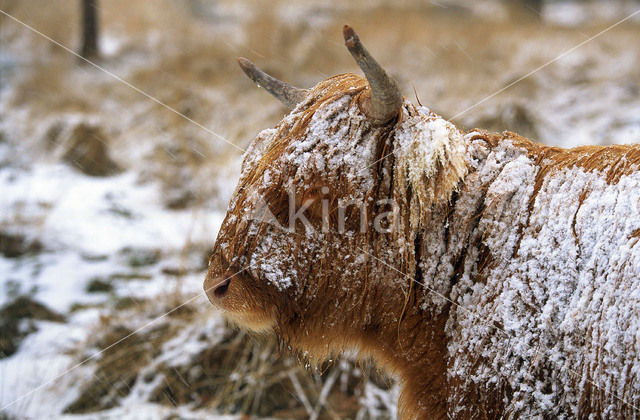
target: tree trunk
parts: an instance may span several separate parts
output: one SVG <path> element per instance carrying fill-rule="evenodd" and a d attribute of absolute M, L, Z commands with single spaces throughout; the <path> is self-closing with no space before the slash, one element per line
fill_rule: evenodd
<path fill-rule="evenodd" d="M 543 4 L 543 0 L 522 0 L 523 5 L 525 8 L 527 13 L 531 14 L 537 18 L 541 18 Z"/>
<path fill-rule="evenodd" d="M 98 0 L 81 0 L 82 16 L 82 45 L 80 53 L 81 56 L 87 59 L 95 58 L 99 55 L 98 44 Z"/>

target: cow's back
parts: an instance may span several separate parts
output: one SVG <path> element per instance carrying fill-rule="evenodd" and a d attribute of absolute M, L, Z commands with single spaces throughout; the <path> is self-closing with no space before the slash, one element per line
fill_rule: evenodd
<path fill-rule="evenodd" d="M 640 243 L 640 172 L 636 171 L 639 148 L 632 146 L 565 150 L 538 145 L 509 133 L 500 136 L 472 133 L 466 137 L 477 153 L 471 160 L 476 169 L 468 177 L 458 202 L 464 202 L 464 194 L 474 195 L 477 209 L 469 242 L 474 249 L 468 250 L 465 268 L 452 288 L 451 297 L 460 305 L 453 309 L 448 328 L 450 357 L 449 380 L 454 384 L 449 403 L 463 412 L 482 402 L 477 400 L 498 392 L 508 414 L 525 415 L 581 416 L 593 412 L 607 413 L 605 417 L 632 417 L 636 406 L 640 405 L 640 328 Z"/>

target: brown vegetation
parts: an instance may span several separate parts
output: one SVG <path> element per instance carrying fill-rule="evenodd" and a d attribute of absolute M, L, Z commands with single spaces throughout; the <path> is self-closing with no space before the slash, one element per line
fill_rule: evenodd
<path fill-rule="evenodd" d="M 58 313 L 53 311 L 41 303 L 34 300 L 26 296 L 20 296 L 0 308 L 0 359 L 6 357 L 10 356 L 17 351 L 22 340 L 29 334 L 37 330 L 36 321 L 65 322 L 65 317 Z"/>
<path fill-rule="evenodd" d="M 223 330 L 223 324 L 211 330 L 196 331 L 192 326 L 211 315 L 199 311 L 199 306 L 187 305 L 141 332 L 134 334 L 131 326 L 127 326 L 127 316 L 103 318 L 103 323 L 87 347 L 104 350 L 95 363 L 93 379 L 82 384 L 82 392 L 65 410 L 69 413 L 91 413 L 113 407 L 136 390 L 150 388 L 149 401 L 169 406 L 189 405 L 195 408 L 209 408 L 220 413 L 241 414 L 277 418 L 304 418 L 331 419 L 354 418 L 359 411 L 367 412 L 358 399 L 364 394 L 365 381 L 370 381 L 382 389 L 388 389 L 390 381 L 367 365 L 355 365 L 351 362 L 327 363 L 315 369 L 306 370 L 293 359 L 275 356 L 280 352 L 278 342 L 272 338 L 252 337 L 236 329 Z M 200 345 L 201 350 L 180 362 L 165 358 L 164 351 L 172 340 L 177 340 L 175 349 L 179 351 L 182 340 L 187 337 Z M 123 309 L 123 313 L 137 308 Z"/>

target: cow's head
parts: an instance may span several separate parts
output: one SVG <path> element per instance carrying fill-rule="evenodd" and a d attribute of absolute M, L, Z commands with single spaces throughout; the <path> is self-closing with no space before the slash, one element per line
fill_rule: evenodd
<path fill-rule="evenodd" d="M 348 73 L 332 77 L 307 90 L 298 89 L 266 75 L 246 59 L 239 59 L 240 66 L 250 78 L 294 110 L 277 125 L 259 134 L 245 153 L 240 181 L 233 196 L 216 242 L 205 282 L 205 290 L 211 302 L 223 311 L 230 320 L 255 331 L 276 330 L 285 340 L 318 356 L 324 356 L 347 347 L 367 347 L 366 341 L 383 326 L 398 322 L 414 288 L 411 280 L 415 269 L 415 231 L 420 225 L 416 214 L 442 197 L 445 202 L 467 169 L 461 161 L 452 166 L 447 161 L 464 153 L 460 134 L 453 126 L 429 112 L 405 103 L 396 84 L 363 47 L 354 31 L 345 25 L 344 34 L 346 45 L 367 78 Z M 448 188 L 425 188 L 435 182 Z M 430 141 L 429 147 L 415 146 Z"/>

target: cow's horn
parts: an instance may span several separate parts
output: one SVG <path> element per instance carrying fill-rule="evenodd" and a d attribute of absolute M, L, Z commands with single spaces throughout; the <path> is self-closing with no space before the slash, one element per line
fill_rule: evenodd
<path fill-rule="evenodd" d="M 308 91 L 304 89 L 300 89 L 290 85 L 275 78 L 262 71 L 249 60 L 240 56 L 237 61 L 245 74 L 259 86 L 265 89 L 289 108 L 292 109 L 307 96 Z"/>
<path fill-rule="evenodd" d="M 384 124 L 396 116 L 400 110 L 402 103 L 402 96 L 396 83 L 375 60 L 364 47 L 355 31 L 350 26 L 345 25 L 343 29 L 345 44 L 359 66 L 364 73 L 368 81 L 370 88 L 370 96 L 361 102 L 362 110 L 372 122 L 379 124 Z"/>

